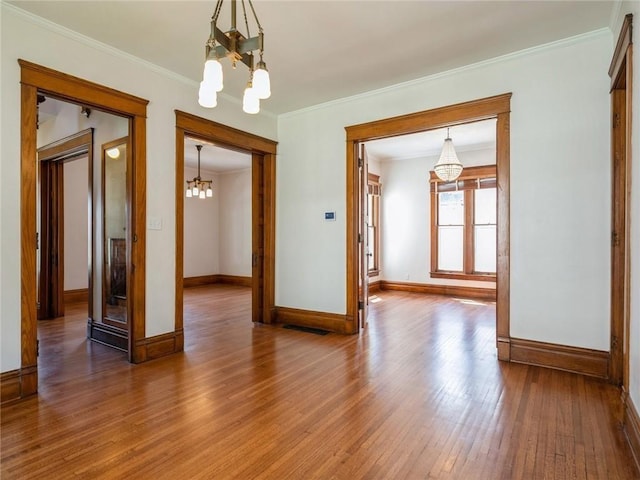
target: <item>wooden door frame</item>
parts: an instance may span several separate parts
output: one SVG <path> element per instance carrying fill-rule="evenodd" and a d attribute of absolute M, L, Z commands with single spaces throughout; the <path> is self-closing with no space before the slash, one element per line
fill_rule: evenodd
<path fill-rule="evenodd" d="M 36 143 L 37 97 L 39 93 L 62 100 L 87 106 L 130 118 L 135 170 L 134 175 L 136 188 L 131 200 L 131 216 L 132 234 L 137 236 L 137 241 L 132 247 L 132 262 L 136 268 L 132 279 L 135 317 L 132 322 L 132 329 L 129 340 L 129 360 L 136 363 L 141 357 L 140 348 L 134 343 L 145 338 L 145 281 L 146 195 L 146 107 L 149 101 L 20 59 L 18 59 L 21 70 L 21 189 L 20 197 L 21 239 L 21 347 L 20 396 L 24 397 L 37 392 L 37 326 L 36 303 L 36 185 L 37 147 Z"/>
<path fill-rule="evenodd" d="M 221 146 L 252 153 L 252 215 L 256 215 L 255 208 L 258 204 L 259 194 L 264 196 L 263 207 L 264 234 L 262 239 L 252 238 L 253 254 L 258 255 L 258 264 L 263 278 L 257 278 L 254 271 L 252 284 L 253 294 L 262 309 L 261 318 L 252 318 L 263 323 L 269 324 L 274 322 L 275 282 L 275 164 L 277 149 L 277 142 L 232 128 L 176 109 L 176 232 L 175 307 L 175 330 L 183 342 L 184 236 L 184 211 L 185 185 L 183 176 L 184 168 L 184 143 L 185 136 L 200 138 Z M 257 191 L 256 184 L 261 184 L 262 192 Z M 259 255 L 260 243 L 264 253 Z"/>
<path fill-rule="evenodd" d="M 50 222 L 45 221 L 45 212 L 49 207 L 63 210 L 63 195 L 59 195 L 54 208 L 48 193 L 51 185 L 42 173 L 46 170 L 55 168 L 60 170 L 59 175 L 63 175 L 63 164 L 81 158 L 88 157 L 88 239 L 89 245 L 88 266 L 88 292 L 93 292 L 93 260 L 94 256 L 93 229 L 93 127 L 58 140 L 37 149 L 38 165 L 41 173 L 40 182 L 41 214 L 39 244 L 39 250 L 41 270 L 38 298 L 40 302 L 40 311 L 37 317 L 42 318 L 42 303 L 43 278 L 49 278 L 50 274 L 46 270 L 51 262 L 51 251 L 48 244 Z M 52 283 L 55 287 L 50 295 L 54 300 L 55 309 L 53 313 L 43 318 L 51 318 L 64 315 L 64 230 L 58 223 L 57 227 L 59 240 L 58 257 L 57 263 L 62 266 Z M 93 299 L 91 293 L 88 297 L 88 318 L 90 322 L 93 317 Z M 62 192 L 63 181 L 61 176 L 57 191 Z M 62 222 L 65 217 L 61 216 Z"/>
<path fill-rule="evenodd" d="M 632 136 L 632 48 L 632 14 L 626 14 L 608 72 L 611 79 L 611 160 L 612 182 L 612 207 L 611 280 L 610 356 L 608 373 L 609 379 L 612 383 L 622 386 L 624 393 L 629 387 L 630 264 L 631 242 L 630 236 L 631 176 L 632 152 L 631 148 Z"/>
<path fill-rule="evenodd" d="M 493 118 L 497 118 L 496 133 L 496 155 L 498 191 L 497 276 L 496 333 L 498 359 L 508 361 L 511 357 L 511 348 L 509 308 L 510 302 L 510 220 L 509 216 L 510 202 L 510 107 L 511 93 L 505 94 L 434 109 L 357 125 L 346 127 L 346 193 L 347 197 L 346 266 L 346 301 L 347 305 L 346 322 L 349 333 L 358 333 L 358 237 L 358 165 L 357 160 L 359 143 L 379 139 L 426 131 L 443 127 Z"/>

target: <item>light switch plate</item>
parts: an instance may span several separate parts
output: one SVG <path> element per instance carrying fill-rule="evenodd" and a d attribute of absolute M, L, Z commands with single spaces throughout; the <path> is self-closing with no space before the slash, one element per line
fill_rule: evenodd
<path fill-rule="evenodd" d="M 147 217 L 147 226 L 148 230 L 162 230 L 162 218 L 160 217 L 154 217 L 151 216 Z"/>

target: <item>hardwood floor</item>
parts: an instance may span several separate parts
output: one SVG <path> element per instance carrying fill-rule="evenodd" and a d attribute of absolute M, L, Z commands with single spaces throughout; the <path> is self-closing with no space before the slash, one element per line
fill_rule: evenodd
<path fill-rule="evenodd" d="M 141 478 L 146 479 L 458 479 L 462 480 L 579 479 L 640 479 L 620 428 L 618 390 L 604 382 L 563 372 L 497 362 L 495 346 L 495 305 L 403 292 L 381 292 L 372 304 L 368 330 L 359 336 L 319 335 L 250 323 L 250 288 L 222 285 L 185 289 L 185 353 L 139 365 L 128 364 L 123 353 L 85 341 L 85 306 L 67 307 L 67 318 L 39 323 L 40 346 L 40 395 L 1 409 L 1 479 Z"/>

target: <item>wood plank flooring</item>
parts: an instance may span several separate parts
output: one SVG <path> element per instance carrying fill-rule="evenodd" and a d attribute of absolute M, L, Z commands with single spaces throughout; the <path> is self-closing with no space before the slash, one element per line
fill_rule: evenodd
<path fill-rule="evenodd" d="M 500 363 L 495 359 L 495 305 L 419 294 L 380 292 L 372 305 L 368 330 L 359 336 L 319 335 L 250 323 L 250 290 L 243 287 L 218 285 L 185 290 L 185 353 L 139 365 L 128 364 L 123 353 L 85 341 L 86 305 L 68 306 L 66 318 L 39 323 L 40 352 L 40 395 L 1 409 L 1 479 L 14 479 L 430 479 L 483 480 L 558 479 L 639 480 L 621 430 L 618 391 L 608 384 L 576 375 L 533 367 Z"/>

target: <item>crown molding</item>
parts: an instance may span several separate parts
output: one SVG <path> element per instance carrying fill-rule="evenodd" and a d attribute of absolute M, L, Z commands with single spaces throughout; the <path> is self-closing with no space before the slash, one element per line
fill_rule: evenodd
<path fill-rule="evenodd" d="M 278 118 L 288 118 L 323 109 L 387 93 L 393 92 L 414 86 L 428 83 L 438 79 L 449 77 L 495 64 L 501 63 L 547 51 L 553 50 L 588 41 L 606 35 L 611 35 L 611 31 L 607 26 L 596 30 L 517 51 L 442 72 L 385 87 L 311 106 L 279 115 Z"/>

